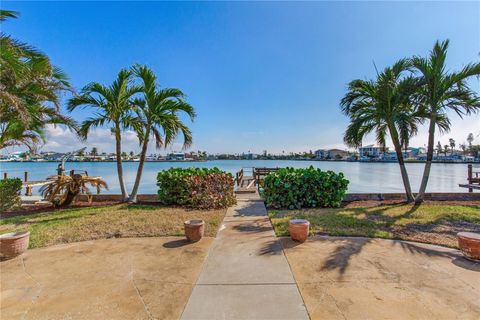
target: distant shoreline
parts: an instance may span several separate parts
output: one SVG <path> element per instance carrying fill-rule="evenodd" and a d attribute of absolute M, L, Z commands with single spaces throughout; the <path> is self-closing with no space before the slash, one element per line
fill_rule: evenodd
<path fill-rule="evenodd" d="M 398 163 L 394 160 L 371 160 L 367 161 L 355 160 L 337 160 L 315 159 L 213 159 L 211 160 L 145 160 L 145 162 L 175 163 L 195 163 L 199 162 L 220 161 L 304 161 L 327 162 L 347 162 L 370 163 Z M 60 163 L 62 160 L 44 160 L 40 161 L 30 160 L 9 160 L 5 161 L 0 160 L 0 163 Z M 458 164 L 480 164 L 480 161 L 442 161 L 434 160 L 433 163 Z M 69 160 L 65 162 L 72 163 L 115 163 L 117 160 L 108 160 L 86 161 L 81 161 Z M 424 163 L 427 161 L 419 160 L 405 160 L 405 163 Z M 122 162 L 134 163 L 140 161 L 130 160 L 122 160 Z"/>

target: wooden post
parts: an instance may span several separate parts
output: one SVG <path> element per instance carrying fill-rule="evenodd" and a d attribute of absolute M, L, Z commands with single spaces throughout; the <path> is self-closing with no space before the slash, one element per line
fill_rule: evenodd
<path fill-rule="evenodd" d="M 74 170 L 70 170 L 70 175 L 72 178 L 74 174 Z"/>
<path fill-rule="evenodd" d="M 8 177 L 8 173 L 6 172 L 4 172 L 4 179 L 6 180 Z"/>
<path fill-rule="evenodd" d="M 472 164 L 469 164 L 468 167 L 468 183 L 471 184 L 473 183 L 473 168 Z M 470 193 L 474 191 L 472 190 L 474 189 L 470 188 L 468 189 Z"/>
<path fill-rule="evenodd" d="M 26 170 L 24 173 L 24 182 L 27 182 L 28 180 L 28 173 Z"/>

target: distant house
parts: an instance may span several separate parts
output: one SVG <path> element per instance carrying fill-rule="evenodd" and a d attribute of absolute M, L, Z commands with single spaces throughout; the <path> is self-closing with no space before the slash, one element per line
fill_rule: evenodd
<path fill-rule="evenodd" d="M 242 158 L 248 160 L 253 160 L 258 158 L 258 154 L 250 153 L 246 153 L 248 154 L 242 154 Z"/>
<path fill-rule="evenodd" d="M 349 156 L 349 152 L 345 151 L 346 150 L 335 149 L 332 149 L 328 150 L 328 155 L 330 159 L 334 159 L 338 160 L 345 159 Z"/>
<path fill-rule="evenodd" d="M 350 155 L 348 151 L 337 149 L 320 149 L 315 151 L 315 158 L 319 160 L 331 160 L 329 159 L 336 160 L 342 160 L 348 158 Z"/>
<path fill-rule="evenodd" d="M 171 153 L 167 155 L 166 159 L 170 161 L 184 161 L 185 159 L 185 154 L 183 153 Z"/>
<path fill-rule="evenodd" d="M 397 161 L 398 159 L 397 155 L 395 151 L 390 151 L 383 153 L 381 158 L 385 161 Z"/>
<path fill-rule="evenodd" d="M 316 160 L 317 159 L 321 159 L 319 160 L 326 159 L 328 155 L 328 150 L 326 149 L 319 149 L 314 152 Z"/>
<path fill-rule="evenodd" d="M 63 153 L 48 153 L 45 157 L 44 155 L 44 159 L 50 161 L 59 161 L 63 158 L 65 154 Z"/>
<path fill-rule="evenodd" d="M 359 152 L 360 158 L 380 158 L 380 157 L 383 152 L 383 148 L 379 147 L 375 147 L 374 145 L 366 145 L 368 146 L 363 146 L 359 148 Z"/>

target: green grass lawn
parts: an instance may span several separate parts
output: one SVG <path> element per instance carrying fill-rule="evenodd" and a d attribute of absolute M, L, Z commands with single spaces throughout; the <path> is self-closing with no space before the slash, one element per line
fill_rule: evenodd
<path fill-rule="evenodd" d="M 80 208 L 73 208 L 25 215 L 5 216 L 0 219 L 0 234 L 14 231 L 27 230 L 31 231 L 29 248 L 43 247 L 56 244 L 113 237 L 139 237 L 162 236 L 184 236 L 183 221 L 191 219 L 203 219 L 205 223 L 205 236 L 215 236 L 227 209 L 215 210 L 187 210 L 182 208 L 141 205 L 134 205 L 118 204 L 120 205 Z"/>
<path fill-rule="evenodd" d="M 332 209 L 273 210 L 269 210 L 269 216 L 278 236 L 288 236 L 288 221 L 293 218 L 306 219 L 310 221 L 310 234 L 326 234 L 334 236 L 359 236 L 398 239 L 410 240 L 438 244 L 453 247 L 457 247 L 455 234 L 460 231 L 469 231 L 480 232 L 480 205 L 458 205 L 424 204 L 417 206 L 410 204 L 400 203 L 402 204 L 383 205 L 372 207 L 356 207 Z"/>

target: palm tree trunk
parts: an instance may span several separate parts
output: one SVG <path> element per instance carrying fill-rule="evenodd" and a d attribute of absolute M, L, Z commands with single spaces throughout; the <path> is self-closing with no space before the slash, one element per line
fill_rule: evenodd
<path fill-rule="evenodd" d="M 132 191 L 129 198 L 129 202 L 136 203 L 137 201 L 137 195 L 143 171 L 144 165 L 145 160 L 148 147 L 149 138 L 150 132 L 150 128 L 147 128 L 145 134 L 145 139 L 144 139 L 141 151 L 139 164 L 135 181 Z"/>
<path fill-rule="evenodd" d="M 116 149 L 116 158 L 117 170 L 122 197 L 122 202 L 126 202 L 128 199 L 128 192 L 125 186 L 124 178 L 123 175 L 123 171 L 121 153 L 121 140 L 120 129 L 118 125 L 115 129 Z"/>
<path fill-rule="evenodd" d="M 430 117 L 429 133 L 427 151 L 427 157 L 423 175 L 422 180 L 420 187 L 419 192 L 415 200 L 416 203 L 420 203 L 423 202 L 426 189 L 430 173 L 433 157 L 435 127 L 436 121 L 436 117 L 432 114 L 431 119 Z"/>
<path fill-rule="evenodd" d="M 402 150 L 402 146 L 400 144 L 398 140 L 398 134 L 396 128 L 392 126 L 391 128 L 390 126 L 390 133 L 394 146 L 396 152 L 397 158 L 400 168 L 401 175 L 405 190 L 407 201 L 407 202 L 411 202 L 415 200 L 413 196 L 409 179 L 407 170 L 405 166 Z"/>

